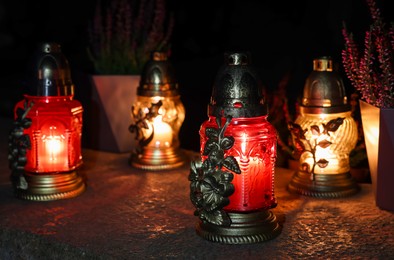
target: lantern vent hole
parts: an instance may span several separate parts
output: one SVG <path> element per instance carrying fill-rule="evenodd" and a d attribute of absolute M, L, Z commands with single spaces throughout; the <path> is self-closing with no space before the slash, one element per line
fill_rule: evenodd
<path fill-rule="evenodd" d="M 243 106 L 244 105 L 240 102 L 235 102 L 234 104 L 233 102 L 233 107 L 236 108 L 242 108 Z"/>

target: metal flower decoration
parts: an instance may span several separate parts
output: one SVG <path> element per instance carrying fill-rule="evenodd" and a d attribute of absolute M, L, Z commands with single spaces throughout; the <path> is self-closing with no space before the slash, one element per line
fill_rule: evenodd
<path fill-rule="evenodd" d="M 237 174 L 242 173 L 236 160 L 233 156 L 225 156 L 225 151 L 231 148 L 234 143 L 234 138 L 230 136 L 224 136 L 224 133 L 232 118 L 227 116 L 225 124 L 221 128 L 221 118 L 216 117 L 216 122 L 219 128 L 206 128 L 206 135 L 208 139 L 204 147 L 203 156 L 207 156 L 204 162 L 200 161 L 193 161 L 191 164 L 191 169 L 189 177 L 191 190 L 190 197 L 193 204 L 196 208 L 195 214 L 203 221 L 222 226 L 229 226 L 231 221 L 227 213 L 222 209 L 229 204 L 229 196 L 234 193 L 234 187 L 231 182 L 233 179 L 233 172 Z"/>
<path fill-rule="evenodd" d="M 298 124 L 289 121 L 289 129 L 293 137 L 295 149 L 297 153 L 301 154 L 307 152 L 311 153 L 313 157 L 313 164 L 311 168 L 306 162 L 301 166 L 303 170 L 309 172 L 311 175 L 311 179 L 314 180 L 315 178 L 315 169 L 316 165 L 321 168 L 325 168 L 329 163 L 329 161 L 321 157 L 317 162 L 316 153 L 316 147 L 326 148 L 333 144 L 328 139 L 330 132 L 334 132 L 343 124 L 344 118 L 338 118 L 331 120 L 326 124 L 322 123 L 322 127 L 323 131 L 320 131 L 319 125 L 311 125 L 310 130 L 304 129 Z M 312 138 L 308 139 L 305 136 L 305 132 L 311 131 Z"/>
<path fill-rule="evenodd" d="M 32 102 L 29 106 L 27 102 L 24 103 L 24 109 L 18 108 L 16 112 L 17 117 L 14 122 L 14 126 L 11 131 L 9 135 L 9 142 L 8 146 L 9 152 L 8 154 L 9 166 L 12 172 L 12 176 L 13 180 L 17 183 L 17 188 L 27 189 L 27 183 L 22 174 L 25 165 L 27 161 L 26 156 L 27 149 L 31 149 L 31 142 L 28 134 L 24 134 L 24 130 L 30 127 L 32 123 L 31 119 L 25 117 L 28 113 L 33 105 Z"/>
<path fill-rule="evenodd" d="M 137 113 L 132 113 L 135 123 L 136 124 L 131 124 L 129 127 L 129 131 L 132 133 L 136 133 L 135 139 L 139 141 L 139 147 L 140 149 L 150 143 L 154 136 L 155 131 L 153 127 L 153 124 L 149 122 L 159 115 L 159 110 L 162 105 L 162 101 L 161 100 L 156 103 L 152 103 L 151 107 L 150 107 L 148 112 L 146 113 L 141 109 L 139 109 Z M 143 133 L 143 129 L 149 129 L 151 126 L 152 130 L 152 131 L 150 135 L 146 138 Z M 132 107 L 131 111 L 134 111 L 134 107 Z"/>

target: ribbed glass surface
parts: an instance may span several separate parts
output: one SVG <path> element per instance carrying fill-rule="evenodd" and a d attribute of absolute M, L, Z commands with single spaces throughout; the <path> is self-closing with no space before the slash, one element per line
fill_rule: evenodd
<path fill-rule="evenodd" d="M 236 159 L 241 171 L 240 175 L 234 173 L 232 183 L 234 186 L 234 192 L 229 198 L 231 203 L 223 209 L 232 212 L 246 212 L 274 208 L 277 204 L 274 192 L 274 174 L 275 162 L 277 153 L 276 149 L 277 135 L 275 128 L 267 121 L 267 116 L 244 118 L 233 118 L 224 133 L 224 136 L 230 136 L 234 138 L 234 145 L 229 149 L 224 152 L 224 156 L 232 156 Z M 208 138 L 206 135 L 206 128 L 218 128 L 215 117 L 210 116 L 208 120 L 202 124 L 200 129 L 201 153 L 202 155 Z M 222 118 L 222 126 L 226 122 Z M 207 156 L 202 156 L 203 160 L 207 159 Z"/>
<path fill-rule="evenodd" d="M 24 100 L 17 103 L 15 109 L 25 109 L 26 102 L 31 107 L 26 117 L 30 119 L 32 123 L 30 127 L 24 130 L 24 134 L 29 136 L 31 143 L 31 148 L 27 149 L 25 170 L 34 173 L 43 174 L 63 172 L 67 172 L 75 169 L 82 164 L 81 144 L 82 130 L 82 117 L 83 109 L 81 103 L 73 98 L 73 96 L 30 96 L 26 95 Z M 15 112 L 15 119 L 18 116 Z"/>
<path fill-rule="evenodd" d="M 343 113 L 321 114 L 313 114 L 301 113 L 294 123 L 299 124 L 305 132 L 305 140 L 301 139 L 301 140 L 305 147 L 305 149 L 300 158 L 300 169 L 306 171 L 310 172 L 314 171 L 315 174 L 335 174 L 348 172 L 350 170 L 349 161 L 349 154 L 356 144 L 358 136 L 357 126 L 354 120 L 351 116 L 351 112 L 341 112 Z M 331 120 L 335 120 L 339 118 L 343 118 L 343 121 L 335 131 L 329 131 L 327 125 Z M 317 126 L 319 130 L 315 127 Z M 330 129 L 335 129 L 335 127 Z"/>

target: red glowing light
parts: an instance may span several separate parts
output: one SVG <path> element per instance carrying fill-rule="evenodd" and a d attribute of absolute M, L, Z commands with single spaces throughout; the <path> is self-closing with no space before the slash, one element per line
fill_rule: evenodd
<path fill-rule="evenodd" d="M 83 110 L 79 101 L 73 100 L 73 96 L 30 96 L 26 95 L 25 99 L 16 104 L 15 111 L 19 108 L 24 109 L 26 104 L 30 109 L 26 117 L 31 119 L 32 123 L 30 127 L 24 130 L 24 134 L 28 134 L 31 141 L 31 149 L 28 149 L 26 155 L 27 161 L 25 167 L 25 171 L 43 174 L 72 171 L 82 164 L 81 146 L 82 124 L 82 114 Z"/>
<path fill-rule="evenodd" d="M 234 156 L 239 164 L 241 170 L 241 174 L 235 174 L 232 183 L 236 191 L 229 197 L 231 203 L 223 209 L 227 211 L 234 212 L 246 212 L 274 208 L 277 204 L 274 192 L 274 171 L 276 156 L 276 130 L 267 120 L 267 116 L 260 116 L 249 118 L 233 118 L 226 130 L 224 135 L 233 137 L 235 141 L 233 146 L 225 152 L 225 156 Z M 210 116 L 208 120 L 204 122 L 200 129 L 201 145 L 201 152 L 203 151 L 207 140 L 205 133 L 205 129 L 209 127 L 217 128 L 215 117 Z M 223 118 L 223 124 L 226 119 Z"/>

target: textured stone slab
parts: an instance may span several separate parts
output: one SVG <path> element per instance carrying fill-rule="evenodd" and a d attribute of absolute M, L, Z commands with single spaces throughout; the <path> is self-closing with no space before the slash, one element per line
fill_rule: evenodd
<path fill-rule="evenodd" d="M 394 257 L 394 213 L 376 208 L 370 184 L 361 184 L 361 191 L 353 197 L 327 200 L 305 197 L 288 193 L 286 187 L 292 175 L 292 171 L 284 169 L 276 169 L 276 193 L 279 205 L 273 211 L 278 217 L 283 228 L 282 233 L 273 240 L 262 243 L 249 245 L 223 245 L 206 241 L 195 234 L 196 218 L 193 214 L 194 209 L 189 199 L 188 164 L 178 170 L 155 172 L 148 172 L 131 168 L 128 164 L 128 155 L 103 152 L 84 149 L 84 166 L 78 171 L 86 177 L 87 189 L 81 196 L 72 199 L 48 202 L 34 202 L 17 199 L 13 195 L 9 178 L 6 153 L 0 153 L 0 258 L 5 259 L 25 258 L 26 254 L 32 259 L 45 259 L 45 253 L 50 254 L 55 258 L 70 259 L 89 259 L 101 257 L 105 259 L 175 258 L 208 259 L 257 259 L 268 258 L 281 259 L 304 258 L 335 259 L 341 258 L 364 259 L 388 259 Z M 0 144 L 6 152 L 6 133 L 0 137 Z M 197 153 L 188 152 L 191 158 Z"/>

